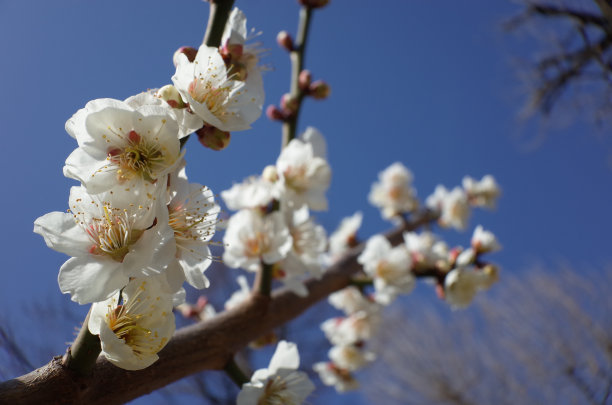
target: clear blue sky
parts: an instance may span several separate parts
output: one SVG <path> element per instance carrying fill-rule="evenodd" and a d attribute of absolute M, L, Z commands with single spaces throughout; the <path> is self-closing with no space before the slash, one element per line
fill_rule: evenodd
<path fill-rule="evenodd" d="M 563 261 L 576 267 L 595 266 L 611 261 L 612 192 L 608 159 L 612 146 L 610 139 L 599 139 L 591 127 L 579 124 L 550 132 L 542 146 L 529 151 L 525 144 L 538 136 L 533 125 L 524 126 L 516 119 L 521 100 L 513 58 L 531 56 L 530 39 L 520 40 L 501 30 L 501 22 L 519 9 L 511 2 L 427 2 L 412 0 L 389 2 L 334 0 L 330 6 L 314 15 L 306 65 L 316 77 L 330 82 L 333 96 L 325 102 L 306 101 L 299 127 L 315 126 L 326 136 L 333 175 L 329 212 L 316 216 L 330 232 L 343 217 L 361 209 L 366 214 L 361 237 L 389 228 L 375 209 L 367 205 L 367 194 L 379 171 L 399 160 L 413 171 L 419 196 L 424 199 L 440 183 L 448 187 L 458 185 L 464 175 L 478 177 L 491 172 L 504 190 L 497 212 L 476 212 L 470 230 L 479 223 L 496 233 L 505 249 L 494 258 L 506 272 L 520 271 L 535 262 L 553 264 Z M 0 99 L 0 117 L 4 155 L 0 163 L 5 176 L 2 207 L 4 232 L 0 233 L 3 268 L 0 274 L 0 301 L 7 312 L 60 296 L 56 273 L 66 257 L 47 248 L 41 237 L 32 233 L 33 220 L 47 212 L 66 210 L 71 181 L 61 176 L 64 160 L 77 144 L 64 132 L 64 122 L 90 99 L 108 97 L 122 99 L 142 91 L 169 83 L 174 70 L 170 57 L 180 45 L 197 46 L 203 37 L 209 6 L 197 0 L 16 1 L 0 0 L 0 43 L 3 95 Z M 248 131 L 234 134 L 229 148 L 221 153 L 203 149 L 192 139 L 187 146 L 188 173 L 192 180 L 208 185 L 217 193 L 275 161 L 280 147 L 280 125 L 261 119 Z M 269 51 L 263 62 L 272 68 L 264 75 L 267 103 L 275 103 L 288 88 L 289 59 L 275 44 L 276 33 L 283 28 L 295 33 L 297 18 L 297 2 L 282 0 L 236 1 L 248 17 L 248 26 L 264 32 L 258 38 Z M 40 333 L 32 318 L 19 321 L 19 329 Z M 449 234 L 449 241 L 467 244 L 471 231 L 459 235 Z"/>

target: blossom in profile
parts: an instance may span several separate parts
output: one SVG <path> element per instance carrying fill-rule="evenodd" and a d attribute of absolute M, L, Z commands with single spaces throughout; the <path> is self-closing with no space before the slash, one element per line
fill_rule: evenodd
<path fill-rule="evenodd" d="M 312 143 L 297 139 L 293 139 L 282 151 L 276 162 L 276 166 L 279 179 L 279 187 L 281 187 L 281 196 L 294 210 L 306 205 L 312 210 L 317 211 L 327 210 L 328 202 L 325 194 L 330 185 L 331 177 L 331 169 L 325 158 L 315 154 L 315 150 Z"/>
<path fill-rule="evenodd" d="M 416 190 L 412 187 L 413 175 L 401 162 L 396 162 L 383 171 L 379 173 L 379 181 L 374 183 L 369 194 L 368 199 L 371 204 L 381 209 L 381 213 L 384 219 L 390 219 L 398 215 L 414 211 L 418 206 L 418 202 L 416 199 Z"/>
<path fill-rule="evenodd" d="M 343 218 L 337 229 L 329 236 L 329 252 L 332 260 L 336 259 L 343 255 L 347 250 L 356 245 L 356 236 L 357 232 L 361 226 L 363 217 L 362 213 L 358 211 L 350 217 Z"/>
<path fill-rule="evenodd" d="M 375 291 L 374 298 L 377 302 L 384 305 L 388 305 L 401 293 L 407 293 L 411 292 L 415 285 L 415 279 L 410 270 L 411 266 L 411 258 L 409 253 L 405 246 L 392 247 L 391 243 L 382 235 L 375 235 L 367 241 L 364 250 L 357 259 L 358 263 L 362 264 L 365 272 L 369 276 L 373 279 Z"/>
<path fill-rule="evenodd" d="M 268 367 L 254 372 L 250 382 L 244 384 L 237 398 L 237 405 L 295 405 L 302 404 L 315 387 L 306 373 L 298 370 L 300 361 L 297 346 L 293 343 L 280 340 Z"/>
<path fill-rule="evenodd" d="M 322 260 L 323 254 L 327 246 L 327 239 L 325 229 L 320 225 L 316 224 L 311 216 L 307 207 L 304 206 L 298 210 L 294 210 L 287 208 L 281 208 L 292 239 L 292 246 L 285 259 L 278 263 L 278 267 L 282 272 L 283 278 L 302 278 L 308 275 L 318 277 L 322 276 Z M 298 293 L 303 292 L 307 292 L 304 287 Z"/>
<path fill-rule="evenodd" d="M 381 319 L 379 307 L 372 307 L 374 310 L 369 311 L 363 310 L 358 311 L 346 317 L 340 317 L 328 319 L 321 324 L 321 328 L 330 342 L 334 345 L 346 345 L 355 344 L 364 341 L 370 340 L 380 325 Z"/>
<path fill-rule="evenodd" d="M 243 12 L 235 7 L 230 14 L 221 39 L 221 43 L 220 52 L 225 62 L 229 72 L 235 80 L 245 81 L 249 88 L 261 89 L 257 93 L 262 95 L 261 104 L 263 104 L 263 84 L 261 72 L 262 68 L 259 64 L 261 55 L 263 51 L 257 47 L 257 44 L 247 43 L 250 38 L 247 29 L 247 23 L 246 18 Z"/>
<path fill-rule="evenodd" d="M 109 193 L 90 196 L 83 187 L 72 187 L 69 200 L 70 212 L 51 212 L 37 219 L 34 224 L 34 232 L 42 235 L 48 247 L 72 257 L 61 266 L 58 278 L 60 289 L 63 293 L 69 293 L 72 300 L 82 304 L 105 300 L 117 290 L 126 285 L 130 277 L 141 277 L 161 273 L 165 271 L 175 254 L 175 248 L 172 229 L 161 221 L 156 220 L 154 206 L 135 203 L 124 206 L 114 204 Z"/>
<path fill-rule="evenodd" d="M 333 346 L 329 351 L 328 355 L 330 359 L 334 364 L 342 369 L 352 372 L 362 368 L 366 365 L 375 360 L 376 356 L 373 352 L 367 351 L 356 345 L 339 345 L 337 346 Z"/>
<path fill-rule="evenodd" d="M 146 105 L 135 108 L 122 101 L 110 99 L 99 99 L 91 101 L 66 122 L 66 131 L 77 140 L 79 147 L 72 152 L 67 159 L 64 168 L 64 176 L 80 181 L 90 194 L 96 194 L 114 189 L 127 192 L 131 196 L 156 195 L 155 186 L 165 187 L 167 174 L 171 172 L 179 161 L 181 156 L 177 123 L 167 108 L 157 105 Z"/>
<path fill-rule="evenodd" d="M 501 246 L 492 232 L 486 230 L 479 224 L 475 229 L 473 235 L 471 239 L 471 244 L 474 250 L 478 253 L 483 253 L 499 251 L 501 248 Z"/>
<path fill-rule="evenodd" d="M 495 179 L 492 175 L 486 175 L 479 181 L 467 176 L 462 179 L 462 185 L 466 192 L 471 205 L 492 209 L 496 208 L 497 200 L 501 194 L 501 190 Z"/>
<path fill-rule="evenodd" d="M 148 367 L 158 359 L 157 353 L 167 344 L 175 330 L 175 321 L 172 309 L 172 299 L 162 278 L 158 277 L 136 278 L 132 279 L 127 286 L 104 302 L 97 302 L 92 307 L 88 325 L 89 331 L 95 335 L 99 335 L 102 348 L 102 355 L 115 365 L 125 370 L 139 370 Z"/>
<path fill-rule="evenodd" d="M 233 184 L 231 188 L 221 192 L 221 196 L 229 210 L 238 210 L 247 208 L 250 209 L 267 206 L 273 200 L 275 191 L 274 183 L 269 181 L 262 176 L 252 176 L 247 178 L 240 183 Z"/>
<path fill-rule="evenodd" d="M 169 224 L 173 231 L 176 245 L 176 256 L 179 264 L 184 274 L 184 279 L 195 288 L 201 289 L 209 286 L 209 281 L 203 273 L 212 264 L 212 255 L 208 244 L 215 233 L 218 215 L 220 211 L 219 205 L 215 203 L 213 193 L 208 187 L 195 183 L 189 183 L 183 166 L 179 171 L 170 175 L 169 187 L 171 199 L 167 207 Z"/>
<path fill-rule="evenodd" d="M 461 187 L 456 187 L 449 192 L 443 185 L 438 185 L 433 194 L 426 199 L 426 204 L 428 208 L 440 214 L 438 222 L 442 227 L 451 227 L 460 230 L 464 230 L 467 226 L 470 214 L 471 213 L 467 194 Z"/>
<path fill-rule="evenodd" d="M 444 297 L 453 309 L 459 309 L 467 307 L 472 301 L 478 291 L 487 289 L 496 281 L 498 276 L 496 267 L 489 265 L 483 269 L 471 270 L 460 267 L 452 270 L 446 275 L 444 285 Z"/>
<path fill-rule="evenodd" d="M 180 93 L 183 99 L 189 104 L 189 108 L 207 124 L 220 130 L 229 132 L 249 129 L 251 124 L 261 115 L 263 100 L 263 86 L 249 86 L 247 82 L 236 80 L 226 66 L 222 56 L 217 48 L 201 45 L 194 60 L 191 63 L 185 54 L 178 54 L 176 72 L 172 79 L 174 85 Z"/>
<path fill-rule="evenodd" d="M 367 312 L 372 310 L 377 304 L 370 299 L 364 296 L 364 295 L 356 286 L 350 286 L 330 294 L 327 301 L 335 308 L 345 312 L 345 314 L 349 315 L 362 310 Z"/>
<path fill-rule="evenodd" d="M 359 383 L 348 370 L 343 369 L 339 367 L 332 362 L 318 362 L 313 365 L 314 371 L 318 373 L 319 377 L 323 383 L 328 386 L 333 386 L 339 393 L 359 389 Z"/>
<path fill-rule="evenodd" d="M 256 271 L 260 269 L 262 261 L 267 264 L 272 264 L 284 259 L 292 247 L 292 239 L 282 213 L 277 211 L 267 215 L 263 215 L 256 211 L 244 209 L 233 215 L 229 220 L 223 241 L 226 246 L 223 256 L 223 260 L 226 265 L 233 268 L 243 268 L 250 271 Z"/>
<path fill-rule="evenodd" d="M 446 271 L 450 270 L 449 255 L 448 245 L 443 241 L 438 239 L 432 232 L 425 231 L 420 233 L 412 232 L 405 232 L 403 235 L 406 247 L 411 257 L 413 269 L 417 271 L 429 269 L 433 267 Z"/>

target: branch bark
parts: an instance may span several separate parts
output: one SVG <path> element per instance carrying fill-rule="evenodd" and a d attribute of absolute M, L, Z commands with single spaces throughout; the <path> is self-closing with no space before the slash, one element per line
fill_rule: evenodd
<path fill-rule="evenodd" d="M 159 360 L 148 368 L 138 371 L 127 371 L 116 367 L 100 356 L 90 374 L 80 375 L 62 365 L 61 357 L 56 357 L 48 364 L 30 373 L 0 384 L 0 403 L 39 404 L 80 404 L 103 405 L 123 403 L 149 393 L 187 376 L 207 369 L 222 370 L 235 353 L 262 335 L 298 316 L 316 302 L 349 285 L 353 275 L 362 269 L 356 259 L 364 248 L 363 243 L 352 249 L 341 259 L 329 268 L 322 278 L 310 280 L 305 284 L 310 294 L 306 297 L 300 297 L 291 292 L 283 290 L 273 293 L 271 297 L 254 294 L 242 304 L 207 321 L 179 329 L 168 344 L 159 354 Z M 425 211 L 403 226 L 384 234 L 394 246 L 402 242 L 402 232 L 413 230 L 437 218 L 435 214 Z"/>

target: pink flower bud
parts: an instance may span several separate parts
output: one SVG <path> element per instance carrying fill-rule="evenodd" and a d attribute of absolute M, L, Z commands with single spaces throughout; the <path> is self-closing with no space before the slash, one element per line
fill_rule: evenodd
<path fill-rule="evenodd" d="M 309 87 L 309 95 L 316 99 L 324 99 L 330 96 L 331 90 L 328 84 L 321 80 L 314 81 Z"/>
<path fill-rule="evenodd" d="M 285 120 L 285 116 L 281 110 L 279 109 L 274 105 L 269 105 L 266 110 L 266 114 L 269 119 L 275 121 L 283 121 Z"/>
<path fill-rule="evenodd" d="M 290 35 L 287 31 L 280 31 L 277 35 L 277 43 L 281 48 L 286 50 L 290 52 L 294 50 L 293 41 L 292 37 Z"/>
<path fill-rule="evenodd" d="M 196 49 L 192 47 L 182 46 L 184 47 L 181 47 L 174 53 L 173 58 L 173 62 L 175 67 L 177 66 L 178 62 L 178 55 L 182 54 L 186 55 L 189 61 L 192 62 L 194 61 L 197 54 L 197 49 Z"/>
<path fill-rule="evenodd" d="M 205 125 L 204 127 L 196 131 L 196 133 L 201 144 L 206 147 L 217 151 L 225 149 L 229 145 L 230 139 L 230 132 L 222 131 L 216 127 Z"/>
<path fill-rule="evenodd" d="M 306 91 L 307 91 L 310 85 L 312 80 L 312 76 L 310 71 L 306 70 L 302 70 L 299 75 L 298 80 L 298 85 L 301 90 Z"/>

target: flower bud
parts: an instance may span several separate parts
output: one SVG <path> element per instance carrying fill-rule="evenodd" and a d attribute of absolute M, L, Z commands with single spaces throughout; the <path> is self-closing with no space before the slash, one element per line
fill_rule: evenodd
<path fill-rule="evenodd" d="M 288 32 L 283 30 L 278 33 L 276 39 L 277 43 L 281 48 L 286 50 L 290 52 L 294 50 L 293 40 L 289 33 Z"/>
<path fill-rule="evenodd" d="M 206 147 L 217 151 L 225 149 L 229 145 L 230 139 L 230 132 L 223 131 L 215 127 L 206 125 L 204 127 L 196 131 L 196 133 L 201 144 Z"/>
<path fill-rule="evenodd" d="M 296 98 L 294 97 L 289 93 L 286 93 L 282 96 L 281 101 L 281 107 L 287 115 L 288 114 L 292 114 L 296 112 L 298 108 L 298 102 Z"/>
<path fill-rule="evenodd" d="M 189 61 L 192 62 L 194 61 L 197 54 L 197 49 L 196 49 L 192 47 L 182 46 L 184 47 L 180 47 L 174 54 L 173 57 L 173 61 L 175 68 L 178 64 L 178 57 L 181 53 L 182 54 L 186 55 Z"/>
<path fill-rule="evenodd" d="M 283 121 L 285 120 L 285 116 L 281 110 L 279 109 L 274 105 L 269 105 L 266 110 L 266 114 L 269 119 L 275 121 Z"/>
<path fill-rule="evenodd" d="M 262 178 L 267 181 L 271 183 L 272 183 L 276 182 L 279 178 L 278 173 L 276 166 L 272 165 L 267 165 L 264 169 L 262 173 Z"/>
<path fill-rule="evenodd" d="M 306 70 L 302 70 L 299 75 L 298 78 L 298 85 L 300 89 L 304 91 L 308 91 L 310 85 L 312 80 L 312 76 L 310 71 Z"/>
<path fill-rule="evenodd" d="M 159 89 L 156 95 L 160 98 L 165 101 L 173 108 L 185 108 L 186 106 L 179 93 L 177 89 L 172 85 L 166 85 Z"/>
<path fill-rule="evenodd" d="M 330 94 L 331 90 L 328 84 L 321 80 L 318 80 L 309 85 L 309 95 L 316 99 L 323 99 L 327 98 Z"/>
<path fill-rule="evenodd" d="M 304 6 L 312 8 L 318 8 L 326 6 L 329 2 L 331 0 L 299 0 L 299 3 L 303 5 Z"/>

